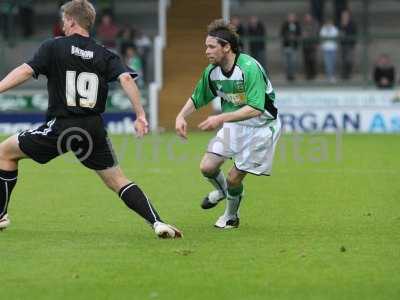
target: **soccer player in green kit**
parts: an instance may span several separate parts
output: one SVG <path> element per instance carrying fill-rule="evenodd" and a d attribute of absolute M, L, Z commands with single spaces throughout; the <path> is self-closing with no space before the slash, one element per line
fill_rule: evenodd
<path fill-rule="evenodd" d="M 211 116 L 197 126 L 202 130 L 208 131 L 221 127 L 214 138 L 209 142 L 207 150 L 200 164 L 202 175 L 216 188 L 206 196 L 201 205 L 204 210 L 214 207 L 222 200 L 226 198 L 226 206 L 224 214 L 216 221 L 215 228 L 236 228 L 240 225 L 238 212 L 243 193 L 243 180 L 248 173 L 258 175 L 270 175 L 275 148 L 281 132 L 281 124 L 279 120 L 277 108 L 274 106 L 275 94 L 267 74 L 263 68 L 253 57 L 239 52 L 239 38 L 233 26 L 223 20 L 215 20 L 209 25 L 205 43 L 206 49 L 205 53 L 210 63 L 204 71 L 192 95 L 183 107 L 176 118 L 176 131 L 179 136 L 187 139 L 187 126 L 186 117 L 207 104 L 217 97 L 221 98 L 222 114 Z M 227 159 L 232 159 L 234 163 L 226 178 L 220 168 Z"/>

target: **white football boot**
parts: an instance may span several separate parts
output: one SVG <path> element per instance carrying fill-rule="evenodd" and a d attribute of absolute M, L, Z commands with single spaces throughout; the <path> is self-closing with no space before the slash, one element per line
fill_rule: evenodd
<path fill-rule="evenodd" d="M 240 219 L 239 219 L 238 215 L 232 216 L 226 216 L 225 214 L 220 217 L 219 217 L 214 226 L 221 229 L 229 229 L 238 228 Z"/>
<path fill-rule="evenodd" d="M 10 222 L 9 217 L 8 219 L 8 214 L 5 214 L 0 220 L 0 231 L 4 230 L 5 229 L 9 226 Z"/>
<path fill-rule="evenodd" d="M 156 222 L 153 226 L 155 232 L 157 236 L 161 238 L 166 239 L 170 238 L 171 239 L 184 237 L 180 230 L 168 224 L 167 224 L 160 222 Z"/>

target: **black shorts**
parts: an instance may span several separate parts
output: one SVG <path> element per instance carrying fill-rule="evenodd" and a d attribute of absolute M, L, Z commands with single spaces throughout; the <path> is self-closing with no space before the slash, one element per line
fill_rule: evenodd
<path fill-rule="evenodd" d="M 71 150 L 80 162 L 87 167 L 94 170 L 103 170 L 117 165 L 118 163 L 111 143 L 107 135 L 101 116 L 97 115 L 89 116 L 61 118 L 56 118 L 34 130 L 29 130 L 21 132 L 18 136 L 19 145 L 21 150 L 30 158 L 39 163 L 44 164 L 57 157 Z"/>

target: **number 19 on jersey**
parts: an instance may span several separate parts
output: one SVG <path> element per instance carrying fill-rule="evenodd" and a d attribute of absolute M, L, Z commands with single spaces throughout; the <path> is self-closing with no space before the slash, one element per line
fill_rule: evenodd
<path fill-rule="evenodd" d="M 66 71 L 66 100 L 68 106 L 76 106 L 88 108 L 94 108 L 96 104 L 99 84 L 99 80 L 97 75 L 93 73 L 85 72 L 79 73 L 77 78 L 76 75 L 77 71 Z M 79 97 L 79 104 L 77 104 L 77 92 Z"/>

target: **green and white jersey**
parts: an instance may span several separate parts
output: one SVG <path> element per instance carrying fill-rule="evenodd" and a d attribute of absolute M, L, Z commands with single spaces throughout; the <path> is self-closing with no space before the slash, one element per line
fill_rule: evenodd
<path fill-rule="evenodd" d="M 220 97 L 222 112 L 230 112 L 235 111 L 246 105 L 248 105 L 264 113 L 257 117 L 242 121 L 237 122 L 243 125 L 256 127 L 265 125 L 277 118 L 277 110 L 273 103 L 275 99 L 275 93 L 264 69 L 255 59 L 248 55 L 240 53 L 236 56 L 235 63 L 232 69 L 229 73 L 224 72 L 220 66 L 213 65 L 209 65 L 204 71 L 201 78 L 197 84 L 192 97 L 196 110 L 206 105 L 216 97 Z"/>

